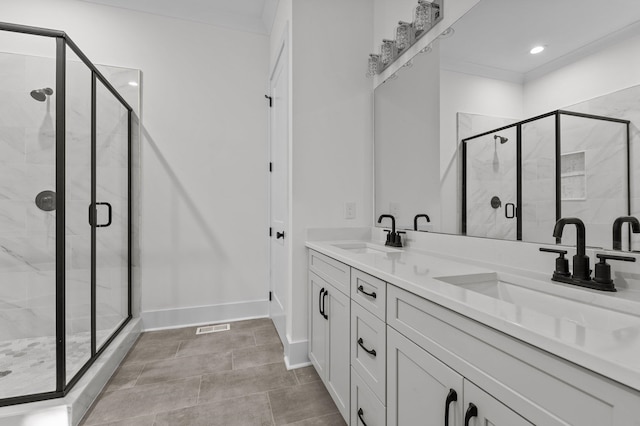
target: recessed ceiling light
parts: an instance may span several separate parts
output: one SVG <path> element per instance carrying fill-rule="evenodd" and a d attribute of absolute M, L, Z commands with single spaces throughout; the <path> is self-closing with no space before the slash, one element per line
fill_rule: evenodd
<path fill-rule="evenodd" d="M 138 85 L 139 84 L 135 81 L 131 81 L 128 83 L 130 86 L 137 87 Z"/>
<path fill-rule="evenodd" d="M 546 48 L 543 46 L 534 46 L 530 51 L 531 54 L 537 54 L 542 52 Z"/>

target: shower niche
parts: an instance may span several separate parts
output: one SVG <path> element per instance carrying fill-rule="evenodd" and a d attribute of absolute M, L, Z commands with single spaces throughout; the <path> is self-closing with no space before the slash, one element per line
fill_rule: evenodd
<path fill-rule="evenodd" d="M 615 218 L 624 213 L 630 214 L 629 172 L 630 121 L 611 117 L 564 110 L 558 110 L 521 121 L 471 114 L 458 113 L 458 126 L 462 143 L 462 234 L 472 236 L 544 243 L 557 243 L 551 232 L 556 221 L 562 217 L 580 217 L 587 226 L 587 246 L 605 248 L 611 246 L 611 227 Z M 565 243 L 575 241 L 575 235 L 566 234 Z M 628 241 L 630 237 L 628 233 L 623 240 Z"/>
<path fill-rule="evenodd" d="M 4 406 L 65 396 L 132 318 L 131 290 L 132 280 L 132 140 L 135 111 L 118 88 L 126 71 L 138 78 L 138 71 L 95 66 L 64 32 L 0 23 L 0 95 L 0 323 L 0 406 Z"/>

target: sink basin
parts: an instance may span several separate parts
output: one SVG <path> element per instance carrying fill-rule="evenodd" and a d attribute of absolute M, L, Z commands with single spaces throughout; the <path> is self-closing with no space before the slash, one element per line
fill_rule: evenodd
<path fill-rule="evenodd" d="M 608 333 L 624 332 L 633 329 L 634 334 L 638 334 L 638 318 L 630 315 L 614 311 L 530 288 L 535 282 L 519 285 L 518 277 L 504 276 L 498 273 L 480 273 L 474 274 L 439 277 L 434 278 L 475 294 L 480 294 L 515 307 L 520 312 L 514 311 L 510 312 L 520 317 L 514 322 L 523 323 L 523 312 L 531 312 L 542 314 L 546 317 L 570 323 L 575 326 L 586 327 Z M 536 321 L 544 322 L 544 318 L 538 317 Z M 522 278 L 523 282 L 528 279 Z M 537 325 L 542 326 L 541 322 Z"/>
<path fill-rule="evenodd" d="M 348 243 L 336 243 L 332 244 L 332 246 L 348 251 L 352 253 L 361 254 L 382 254 L 386 253 L 399 252 L 400 250 L 393 248 L 377 244 L 366 242 L 352 242 Z"/>

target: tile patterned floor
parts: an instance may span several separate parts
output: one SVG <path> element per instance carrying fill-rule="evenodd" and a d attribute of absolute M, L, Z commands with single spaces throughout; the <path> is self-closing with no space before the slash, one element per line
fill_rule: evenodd
<path fill-rule="evenodd" d="M 80 425 L 123 426 L 247 426 L 254 425 L 337 426 L 345 423 L 313 367 L 308 367 L 287 371 L 283 361 L 283 349 L 272 322 L 267 318 L 232 323 L 229 331 L 196 336 L 194 327 L 143 333 L 85 417 Z"/>

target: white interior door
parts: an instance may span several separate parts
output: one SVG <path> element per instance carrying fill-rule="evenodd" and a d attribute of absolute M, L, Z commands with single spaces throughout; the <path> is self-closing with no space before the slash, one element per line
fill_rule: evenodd
<path fill-rule="evenodd" d="M 288 112 L 288 88 L 289 84 L 287 51 L 284 43 L 270 79 L 271 102 L 270 115 L 270 159 L 271 163 L 270 184 L 270 285 L 272 300 L 270 307 L 270 315 L 282 339 L 286 334 L 286 316 L 288 300 L 288 238 L 288 127 L 289 123 Z"/>

